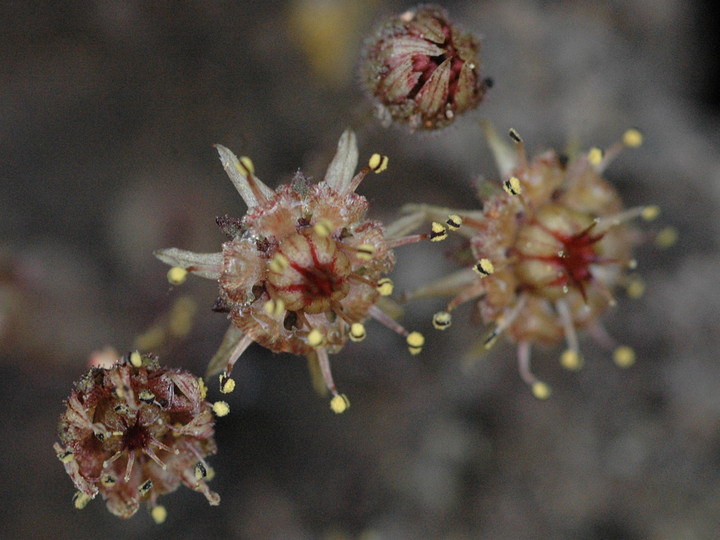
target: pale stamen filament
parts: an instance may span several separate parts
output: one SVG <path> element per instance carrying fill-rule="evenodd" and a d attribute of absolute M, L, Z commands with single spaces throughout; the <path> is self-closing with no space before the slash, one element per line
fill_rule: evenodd
<path fill-rule="evenodd" d="M 368 312 L 371 317 L 395 332 L 404 337 L 408 337 L 409 332 L 403 327 L 388 315 L 380 309 L 375 305 L 374 305 L 369 308 Z"/>
<path fill-rule="evenodd" d="M 334 397 L 338 395 L 338 393 L 335 384 L 333 380 L 327 350 L 324 348 L 320 348 L 316 350 L 318 361 L 323 378 L 328 389 Z"/>

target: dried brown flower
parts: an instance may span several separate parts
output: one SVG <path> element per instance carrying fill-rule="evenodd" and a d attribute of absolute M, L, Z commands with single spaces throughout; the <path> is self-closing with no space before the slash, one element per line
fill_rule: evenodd
<path fill-rule="evenodd" d="M 408 125 L 412 129 L 432 130 L 444 127 L 452 123 L 457 115 L 475 108 L 482 100 L 492 81 L 481 77 L 480 39 L 449 22 L 447 13 L 439 6 L 421 5 L 398 16 L 390 17 L 380 25 L 366 43 L 361 64 L 361 78 L 367 92 L 377 103 L 379 116 L 386 126 L 393 121 Z"/>
<path fill-rule="evenodd" d="M 501 333 L 517 345 L 521 376 L 532 388 L 537 397 L 547 397 L 550 389 L 530 372 L 530 344 L 554 345 L 564 339 L 569 347 L 561 356 L 562 365 L 571 369 L 578 369 L 582 362 L 575 330 L 587 328 L 604 345 L 613 346 L 614 342 L 601 327 L 598 317 L 615 304 L 613 292 L 620 284 L 637 289 L 637 283 L 628 272 L 636 266 L 631 252 L 641 236 L 628 222 L 635 217 L 653 219 L 659 211 L 654 206 L 625 209 L 617 192 L 600 174 L 624 146 L 635 147 L 642 143 L 638 130 L 628 130 L 623 139 L 604 152 L 596 148 L 570 159 L 553 151 L 545 152 L 528 162 L 522 140 L 514 130 L 509 133 L 516 146 L 515 153 L 501 141 L 488 125 L 486 132 L 503 177 L 503 189 L 485 198 L 482 212 L 411 206 L 408 210 L 415 212 L 419 210 L 434 218 L 452 212 L 451 221 L 463 227 L 459 230 L 470 240 L 475 266 L 414 292 L 410 297 L 442 295 L 454 296 L 444 311 L 437 313 L 433 320 L 435 328 L 444 329 L 451 325 L 451 311 L 462 303 L 476 298 L 482 319 L 491 328 L 484 342 L 485 349 L 491 347 Z M 631 364 L 634 353 L 627 347 L 617 347 L 615 357 L 617 364 Z"/>
<path fill-rule="evenodd" d="M 161 367 L 156 357 L 135 352 L 122 358 L 109 368 L 94 367 L 77 383 L 67 402 L 67 409 L 60 419 L 59 428 L 60 443 L 53 445 L 56 453 L 78 490 L 74 498 L 75 507 L 82 508 L 99 493 L 105 501 L 109 511 L 122 518 L 129 518 L 137 511 L 141 500 L 146 499 L 155 521 L 163 522 L 166 514 L 165 508 L 156 504 L 158 496 L 176 490 L 181 483 L 192 489 L 203 493 L 212 506 L 220 503 L 218 494 L 210 490 L 206 482 L 212 472 L 204 457 L 215 453 L 213 406 L 205 400 L 206 389 L 202 381 L 188 372 Z"/>
<path fill-rule="evenodd" d="M 249 208 L 244 218 L 220 217 L 217 221 L 227 238 L 220 253 L 200 254 L 174 248 L 157 251 L 156 257 L 173 266 L 169 278 L 175 280 L 186 271 L 219 281 L 219 296 L 215 309 L 229 312 L 232 323 L 218 352 L 210 362 L 208 374 L 221 373 L 221 389 L 226 392 L 232 366 L 253 341 L 275 352 L 288 352 L 305 355 L 319 365 L 325 384 L 334 396 L 330 406 L 338 413 L 348 407 L 347 398 L 338 394 L 330 372 L 328 353 L 338 353 L 348 340 L 359 341 L 365 338 L 364 322 L 372 317 L 406 337 L 410 351 L 415 355 L 422 348 L 423 338 L 418 332 L 409 333 L 382 310 L 378 303 L 382 297 L 392 294 L 392 282 L 385 275 L 395 266 L 393 247 L 426 239 L 439 240 L 445 237 L 445 227 L 436 223 L 429 234 L 402 236 L 422 223 L 412 216 L 384 230 L 381 224 L 365 217 L 368 205 L 366 199 L 354 192 L 367 173 L 384 171 L 388 158 L 374 153 L 367 166 L 355 175 L 358 153 L 354 132 L 347 130 L 340 139 L 337 151 L 322 182 L 314 184 L 298 171 L 292 182 L 273 191 L 255 176 L 253 163 L 246 157 L 238 158 L 226 148 L 217 145 L 224 168 Z"/>

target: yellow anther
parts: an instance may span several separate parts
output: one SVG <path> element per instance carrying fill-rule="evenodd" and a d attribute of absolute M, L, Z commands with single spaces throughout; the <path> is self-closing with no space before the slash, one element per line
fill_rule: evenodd
<path fill-rule="evenodd" d="M 516 176 L 512 176 L 503 183 L 503 188 L 509 195 L 516 196 L 522 194 L 522 187 L 519 180 Z"/>
<path fill-rule="evenodd" d="M 637 275 L 629 280 L 626 286 L 626 292 L 628 296 L 633 299 L 637 299 L 643 296 L 645 289 L 645 281 Z"/>
<path fill-rule="evenodd" d="M 435 329 L 442 330 L 447 329 L 451 324 L 452 318 L 449 312 L 443 311 L 439 311 L 433 315 L 433 325 Z"/>
<path fill-rule="evenodd" d="M 494 266 L 490 260 L 486 258 L 483 258 L 477 263 L 472 267 L 474 271 L 482 276 L 486 276 L 490 275 L 494 273 Z"/>
<path fill-rule="evenodd" d="M 412 355 L 416 355 L 420 353 L 423 347 L 425 341 L 424 337 L 420 332 L 414 331 L 409 334 L 406 339 L 409 351 Z"/>
<path fill-rule="evenodd" d="M 68 449 L 68 450 L 63 451 L 59 452 L 56 454 L 59 460 L 63 463 L 68 463 L 74 459 L 74 455 L 73 451 Z"/>
<path fill-rule="evenodd" d="M 445 240 L 447 237 L 447 228 L 442 224 L 438 222 L 433 222 L 431 225 L 431 232 L 429 237 L 431 241 L 435 242 Z"/>
<path fill-rule="evenodd" d="M 454 231 L 455 230 L 459 229 L 462 224 L 462 218 L 459 216 L 455 214 L 451 214 L 446 221 L 446 223 L 449 229 Z"/>
<path fill-rule="evenodd" d="M 138 490 L 141 496 L 144 496 L 149 493 L 153 486 L 153 482 L 152 479 L 147 479 L 138 489 Z"/>
<path fill-rule="evenodd" d="M 499 334 L 496 330 L 492 330 L 483 341 L 483 347 L 487 350 L 491 349 L 495 344 L 498 340 Z"/>
<path fill-rule="evenodd" d="M 327 237 L 331 235 L 333 231 L 333 224 L 329 219 L 322 218 L 317 221 L 313 227 L 313 229 L 317 235 L 323 237 Z"/>
<path fill-rule="evenodd" d="M 560 361 L 561 365 L 566 369 L 571 371 L 575 371 L 579 370 L 583 365 L 582 358 L 576 351 L 571 349 L 567 349 L 561 354 Z"/>
<path fill-rule="evenodd" d="M 200 395 L 201 400 L 205 400 L 207 395 L 207 387 L 204 382 L 202 378 L 198 378 L 198 387 Z"/>
<path fill-rule="evenodd" d="M 93 498 L 80 491 L 77 491 L 74 495 L 72 501 L 75 508 L 80 510 L 85 508 L 90 500 Z"/>
<path fill-rule="evenodd" d="M 519 143 L 517 144 L 522 143 L 522 139 L 517 131 L 513 128 L 512 127 L 509 131 L 509 136 L 514 142 Z"/>
<path fill-rule="evenodd" d="M 177 286 L 183 284 L 186 280 L 188 272 L 185 268 L 176 266 L 169 269 L 167 273 L 167 277 L 169 284 Z"/>
<path fill-rule="evenodd" d="M 246 156 L 241 156 L 239 159 L 239 169 L 241 173 L 245 176 L 249 176 L 254 174 L 255 170 L 254 164 L 250 158 Z"/>
<path fill-rule="evenodd" d="M 139 352 L 135 351 L 130 354 L 130 359 L 129 357 L 130 362 L 133 367 L 137 368 L 141 367 L 142 363 L 142 358 Z"/>
<path fill-rule="evenodd" d="M 330 405 L 331 409 L 337 414 L 342 413 L 350 407 L 350 403 L 345 394 L 339 394 L 334 396 L 331 400 Z"/>
<path fill-rule="evenodd" d="M 233 392 L 235 388 L 236 384 L 234 379 L 230 378 L 227 373 L 222 373 L 219 377 L 220 385 L 220 389 L 221 393 L 227 394 Z"/>
<path fill-rule="evenodd" d="M 219 417 L 223 417 L 227 415 L 230 411 L 228 403 L 223 401 L 218 401 L 213 404 L 213 412 Z"/>
<path fill-rule="evenodd" d="M 679 234 L 676 228 L 671 226 L 668 226 L 660 231 L 657 235 L 655 239 L 655 244 L 662 249 L 666 249 L 672 246 L 677 242 Z"/>
<path fill-rule="evenodd" d="M 203 463 L 202 462 L 198 462 L 195 466 L 194 468 L 194 472 L 195 480 L 199 481 L 207 477 L 207 470 Z"/>
<path fill-rule="evenodd" d="M 279 299 L 271 299 L 267 301 L 264 305 L 264 309 L 267 314 L 273 317 L 277 317 L 285 312 L 285 305 L 283 300 L 278 298 Z"/>
<path fill-rule="evenodd" d="M 634 364 L 636 360 L 636 356 L 634 350 L 628 346 L 623 345 L 616 348 L 613 354 L 613 358 L 614 362 L 618 367 L 623 368 L 629 368 Z"/>
<path fill-rule="evenodd" d="M 643 209 L 641 216 L 646 221 L 653 221 L 659 216 L 660 212 L 660 208 L 654 205 L 653 206 L 649 206 Z"/>
<path fill-rule="evenodd" d="M 634 128 L 629 129 L 623 134 L 622 141 L 625 146 L 632 148 L 637 148 L 642 144 L 643 140 L 643 136 L 639 129 Z"/>
<path fill-rule="evenodd" d="M 164 523 L 167 517 L 167 511 L 165 507 L 161 505 L 159 505 L 152 508 L 151 513 L 152 518 L 156 524 L 160 524 Z"/>
<path fill-rule="evenodd" d="M 533 383 L 531 389 L 533 394 L 537 399 L 544 400 L 550 397 L 551 393 L 551 388 L 545 383 L 540 381 L 536 381 L 538 382 Z"/>
<path fill-rule="evenodd" d="M 275 273 L 283 273 L 289 266 L 289 262 L 287 258 L 283 254 L 278 252 L 274 255 L 270 261 L 269 266 L 270 270 Z"/>
<path fill-rule="evenodd" d="M 368 164 L 371 170 L 378 174 L 382 172 L 387 168 L 389 160 L 387 156 L 382 155 L 375 153 L 370 158 Z"/>
<path fill-rule="evenodd" d="M 588 152 L 588 161 L 593 165 L 598 165 L 602 161 L 604 154 L 603 150 L 597 147 L 592 147 Z"/>
<path fill-rule="evenodd" d="M 155 399 L 155 394 L 150 391 L 146 389 L 143 389 L 138 392 L 138 399 L 143 402 L 146 403 L 151 404 L 153 403 Z"/>
<path fill-rule="evenodd" d="M 101 484 L 105 487 L 111 487 L 115 485 L 117 481 L 117 479 L 113 476 L 109 474 L 107 474 L 102 476 L 101 480 Z"/>
<path fill-rule="evenodd" d="M 393 292 L 394 288 L 394 284 L 390 278 L 382 278 L 377 282 L 376 289 L 381 296 L 390 296 Z"/>
<path fill-rule="evenodd" d="M 322 333 L 319 329 L 315 328 L 309 332 L 307 338 L 308 344 L 312 347 L 319 347 L 324 343 L 325 339 Z"/>
<path fill-rule="evenodd" d="M 360 323 L 353 323 L 350 327 L 349 336 L 352 341 L 357 342 L 364 340 L 366 336 L 366 331 L 364 325 Z"/>
<path fill-rule="evenodd" d="M 371 261 L 375 253 L 375 246 L 372 244 L 362 244 L 356 247 L 357 253 L 357 257 L 364 261 Z"/>

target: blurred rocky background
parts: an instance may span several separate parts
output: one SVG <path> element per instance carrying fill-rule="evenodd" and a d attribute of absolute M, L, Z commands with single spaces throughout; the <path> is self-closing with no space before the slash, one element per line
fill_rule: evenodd
<path fill-rule="evenodd" d="M 398 129 L 383 129 L 367 118 L 368 104 L 357 84 L 357 61 L 362 40 L 379 17 L 412 7 L 395 1 L 299 0 L 284 2 L 20 2 L 5 0 L 0 5 L 0 344 L 2 538 L 169 538 L 472 539 L 476 538 L 703 539 L 716 537 L 720 528 L 720 331 L 720 186 L 717 15 L 705 2 L 631 0 L 600 2 L 505 0 L 443 2 L 451 17 L 484 37 L 484 71 L 496 82 L 481 108 L 440 133 L 413 135 Z M 647 293 L 637 301 L 623 297 L 604 321 L 612 335 L 637 349 L 637 365 L 623 372 L 587 337 L 582 342 L 587 366 L 577 374 L 563 371 L 557 361 L 560 350 L 534 351 L 533 368 L 555 391 L 547 402 L 536 401 L 518 376 L 514 349 L 502 344 L 474 363 L 467 360 L 482 330 L 468 305 L 459 311 L 451 328 L 441 335 L 429 323 L 442 301 L 421 301 L 408 305 L 402 323 L 425 333 L 428 345 L 420 357 L 407 355 L 402 339 L 378 324 L 369 324 L 367 341 L 350 345 L 332 361 L 335 379 L 353 406 L 339 417 L 312 390 L 304 359 L 251 348 L 236 366 L 237 389 L 228 398 L 232 413 L 216 423 L 220 453 L 212 459 L 221 506 L 209 508 L 201 495 L 184 489 L 161 499 L 169 518 L 158 527 L 144 510 L 127 522 L 110 515 L 98 499 L 79 512 L 70 504 L 74 489 L 52 449 L 58 419 L 73 382 L 86 371 L 91 354 L 109 345 L 124 353 L 143 341 L 154 345 L 164 363 L 202 373 L 228 322 L 211 310 L 216 285 L 198 278 L 172 290 L 152 249 L 171 246 L 215 252 L 223 238 L 214 224 L 215 215 L 242 215 L 246 209 L 223 172 L 212 144 L 219 143 L 253 158 L 259 176 L 272 186 L 288 181 L 297 168 L 321 178 L 344 126 L 357 128 L 363 157 L 377 151 L 390 155 L 389 171 L 365 180 L 359 191 L 371 201 L 371 217 L 391 221 L 405 201 L 469 207 L 478 175 L 497 177 L 477 120 L 490 119 L 499 130 L 518 129 L 532 153 L 571 142 L 607 146 L 632 125 L 645 131 L 645 145 L 618 158 L 606 173 L 630 205 L 654 202 L 663 208 L 659 224 L 677 227 L 680 242 L 663 252 L 648 242 L 637 254 Z M 408 290 L 456 268 L 444 256 L 453 244 L 408 246 L 397 250 L 396 291 Z M 167 332 L 174 305 L 197 306 L 190 332 Z M 220 398 L 213 379 L 210 399 Z"/>

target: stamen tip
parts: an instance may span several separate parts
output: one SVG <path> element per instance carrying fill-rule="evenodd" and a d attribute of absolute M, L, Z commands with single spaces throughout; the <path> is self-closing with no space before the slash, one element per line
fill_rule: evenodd
<path fill-rule="evenodd" d="M 598 165 L 602 160 L 604 156 L 603 150 L 597 147 L 592 147 L 588 152 L 588 160 L 591 165 Z"/>
<path fill-rule="evenodd" d="M 631 367 L 636 361 L 636 356 L 634 351 L 630 346 L 622 345 L 617 347 L 613 353 L 613 360 L 616 365 L 621 368 L 624 369 Z"/>
<path fill-rule="evenodd" d="M 519 196 L 522 192 L 522 187 L 519 180 L 516 176 L 512 176 L 506 180 L 503 184 L 503 188 L 509 195 L 514 196 Z"/>
<path fill-rule="evenodd" d="M 377 175 L 387 169 L 388 164 L 389 160 L 387 156 L 382 155 L 375 153 L 370 158 L 368 165 Z"/>
<path fill-rule="evenodd" d="M 188 272 L 184 267 L 176 266 L 169 269 L 167 273 L 167 277 L 168 281 L 171 285 L 178 286 L 184 283 L 187 278 Z"/>
<path fill-rule="evenodd" d="M 137 368 L 141 367 L 142 363 L 142 358 L 139 352 L 137 351 L 133 351 L 130 355 L 130 359 L 129 357 L 130 362 L 133 367 Z"/>
<path fill-rule="evenodd" d="M 660 208 L 655 205 L 651 205 L 653 206 L 648 206 L 643 209 L 641 214 L 642 218 L 646 221 L 653 221 L 659 216 L 660 212 Z"/>
<path fill-rule="evenodd" d="M 377 283 L 376 289 L 381 296 L 389 296 L 393 293 L 394 285 L 393 281 L 389 278 L 381 278 Z"/>
<path fill-rule="evenodd" d="M 412 355 L 416 355 L 420 353 L 423 347 L 425 341 L 424 337 L 420 332 L 414 331 L 409 334 L 406 339 L 409 351 Z"/>
<path fill-rule="evenodd" d="M 151 512 L 151 516 L 154 521 L 157 525 L 164 523 L 167 517 L 167 511 L 165 507 L 161 505 L 159 505 L 152 508 Z"/>
<path fill-rule="evenodd" d="M 583 360 L 581 356 L 578 352 L 572 349 L 567 349 L 561 354 L 560 361 L 562 367 L 568 370 L 572 371 L 576 371 L 580 369 L 583 364 Z"/>
<path fill-rule="evenodd" d="M 223 417 L 227 415 L 230 411 L 228 403 L 223 401 L 218 401 L 213 404 L 212 408 L 214 413 L 219 417 Z"/>
<path fill-rule="evenodd" d="M 321 331 L 317 328 L 313 328 L 309 333 L 307 337 L 308 344 L 312 347 L 316 348 L 322 345 L 324 341 L 324 337 Z"/>
<path fill-rule="evenodd" d="M 352 341 L 357 342 L 364 340 L 366 336 L 366 331 L 364 325 L 360 323 L 353 323 L 350 327 L 349 336 Z"/>
<path fill-rule="evenodd" d="M 484 277 L 493 274 L 495 269 L 493 264 L 488 258 L 483 258 L 474 265 L 473 268 L 474 271 Z"/>
<path fill-rule="evenodd" d="M 643 141 L 643 134 L 639 129 L 635 128 L 628 129 L 623 135 L 622 141 L 625 146 L 631 148 L 636 148 L 642 145 Z"/>
<path fill-rule="evenodd" d="M 444 330 L 451 326 L 452 321 L 452 317 L 450 313 L 446 311 L 439 311 L 433 315 L 433 327 L 439 330 Z"/>
<path fill-rule="evenodd" d="M 544 400 L 548 399 L 551 395 L 551 388 L 545 383 L 541 381 L 536 381 L 538 382 L 533 383 L 531 389 L 534 396 L 535 397 L 540 400 Z"/>
<path fill-rule="evenodd" d="M 454 231 L 460 228 L 463 222 L 462 218 L 458 215 L 454 214 L 450 214 L 447 218 L 446 223 L 449 229 Z"/>
<path fill-rule="evenodd" d="M 662 249 L 666 249 L 672 247 L 678 241 L 679 234 L 676 228 L 671 226 L 668 226 L 660 231 L 657 235 L 655 239 L 655 243 L 658 247 Z"/>
<path fill-rule="evenodd" d="M 442 224 L 438 222 L 433 222 L 431 225 L 431 232 L 429 238 L 432 242 L 444 241 L 447 237 L 447 228 Z"/>
<path fill-rule="evenodd" d="M 347 410 L 350 406 L 349 400 L 345 394 L 336 394 L 331 400 L 330 405 L 331 408 L 336 414 L 340 414 Z"/>

